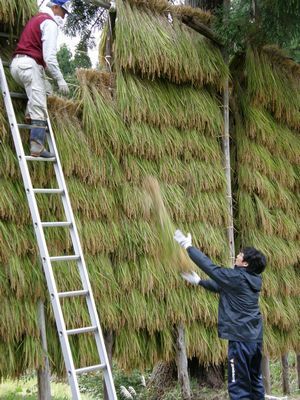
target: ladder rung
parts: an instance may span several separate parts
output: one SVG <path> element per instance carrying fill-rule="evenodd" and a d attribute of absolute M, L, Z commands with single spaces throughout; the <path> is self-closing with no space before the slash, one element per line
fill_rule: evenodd
<path fill-rule="evenodd" d="M 79 260 L 80 258 L 80 256 L 78 255 L 69 255 L 67 256 L 59 256 L 49 257 L 49 258 L 51 262 L 54 261 L 68 261 Z"/>
<path fill-rule="evenodd" d="M 66 333 L 69 335 L 80 334 L 85 333 L 96 332 L 97 330 L 97 326 L 89 326 L 91 327 L 86 327 L 74 329 L 67 330 Z"/>
<path fill-rule="evenodd" d="M 33 189 L 33 192 L 36 193 L 53 194 L 60 194 L 64 193 L 64 190 L 62 189 L 52 189 L 36 188 L 38 189 Z"/>
<path fill-rule="evenodd" d="M 72 223 L 67 221 L 63 221 L 61 222 L 43 222 L 41 223 L 42 227 L 60 227 L 71 226 L 72 224 Z"/>
<path fill-rule="evenodd" d="M 102 370 L 106 368 L 106 365 L 104 364 L 99 364 L 97 365 L 88 367 L 80 368 L 75 370 L 76 374 L 81 374 L 83 373 L 90 372 L 98 370 Z"/>
<path fill-rule="evenodd" d="M 41 161 L 52 162 L 56 161 L 56 158 L 55 157 L 49 158 L 41 157 L 25 156 L 25 159 L 28 161 Z"/>
<path fill-rule="evenodd" d="M 15 98 L 26 99 L 26 100 L 28 99 L 26 94 L 24 93 L 10 92 L 10 96 L 11 98 Z"/>
<path fill-rule="evenodd" d="M 30 129 L 38 127 L 46 128 L 45 126 L 41 126 L 30 124 L 18 124 L 20 123 L 17 124 L 19 129 Z"/>
<path fill-rule="evenodd" d="M 62 292 L 58 293 L 58 297 L 61 298 L 71 297 L 86 296 L 90 293 L 89 292 L 88 290 L 80 290 L 76 291 Z"/>

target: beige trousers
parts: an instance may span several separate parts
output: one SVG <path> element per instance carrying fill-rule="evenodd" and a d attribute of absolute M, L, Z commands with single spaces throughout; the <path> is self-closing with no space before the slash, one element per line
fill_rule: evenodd
<path fill-rule="evenodd" d="M 44 68 L 36 63 L 36 62 L 33 58 L 26 56 L 16 56 L 13 60 L 10 67 L 11 74 L 17 83 L 24 87 L 28 98 L 28 102 L 26 110 L 26 115 L 29 115 L 32 120 L 39 120 L 43 121 L 47 119 L 47 109 L 46 86 L 46 81 Z"/>

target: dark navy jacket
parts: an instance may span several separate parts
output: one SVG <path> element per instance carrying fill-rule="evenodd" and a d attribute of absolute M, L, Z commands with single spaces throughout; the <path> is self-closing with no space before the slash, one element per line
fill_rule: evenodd
<path fill-rule="evenodd" d="M 211 291 L 220 293 L 219 309 L 218 314 L 218 333 L 220 338 L 226 339 L 231 341 L 256 342 L 262 341 L 263 335 L 263 328 L 262 319 L 259 307 L 259 298 L 262 282 L 261 276 L 247 272 L 245 268 L 237 267 L 233 268 L 225 268 L 217 266 L 204 254 L 196 248 L 191 246 L 187 250 L 190 257 L 198 267 L 204 271 L 213 280 L 202 280 L 198 284 Z"/>

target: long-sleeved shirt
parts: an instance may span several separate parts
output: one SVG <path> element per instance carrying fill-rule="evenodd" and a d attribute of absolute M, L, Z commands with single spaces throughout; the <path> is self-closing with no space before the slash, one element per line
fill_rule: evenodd
<path fill-rule="evenodd" d="M 47 69 L 53 78 L 57 81 L 61 81 L 64 79 L 59 67 L 57 59 L 57 47 L 58 27 L 57 23 L 53 20 L 47 19 L 41 23 L 40 27 L 42 35 L 41 37 L 42 41 L 43 58 L 45 62 Z"/>

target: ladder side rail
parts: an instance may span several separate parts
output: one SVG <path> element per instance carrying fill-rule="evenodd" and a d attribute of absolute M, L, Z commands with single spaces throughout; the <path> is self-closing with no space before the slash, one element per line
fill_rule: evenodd
<path fill-rule="evenodd" d="M 9 122 L 18 159 L 29 206 L 32 218 L 43 267 L 54 313 L 62 349 L 67 369 L 70 384 L 74 400 L 80 400 L 80 394 L 77 379 L 74 379 L 75 373 L 75 369 L 73 359 L 64 321 L 63 315 L 50 260 L 47 246 L 43 231 L 39 212 L 26 160 L 21 138 L 16 119 L 2 62 L 0 58 L 0 85 Z"/>
<path fill-rule="evenodd" d="M 107 354 L 103 335 L 92 290 L 90 281 L 82 249 L 71 204 L 61 164 L 58 154 L 57 148 L 50 120 L 48 115 L 47 123 L 49 131 L 47 135 L 48 137 L 48 143 L 50 151 L 55 153 L 56 157 L 56 162 L 54 166 L 56 177 L 60 188 L 63 188 L 64 192 L 62 199 L 64 209 L 67 221 L 71 222 L 70 233 L 75 253 L 81 258 L 78 262 L 78 267 L 83 286 L 83 290 L 88 290 L 89 294 L 86 298 L 88 308 L 91 320 L 93 326 L 97 326 L 97 331 L 95 334 L 95 339 L 100 360 L 106 367 L 103 372 L 104 377 L 109 398 L 109 400 L 116 400 L 117 398 L 110 365 Z"/>

